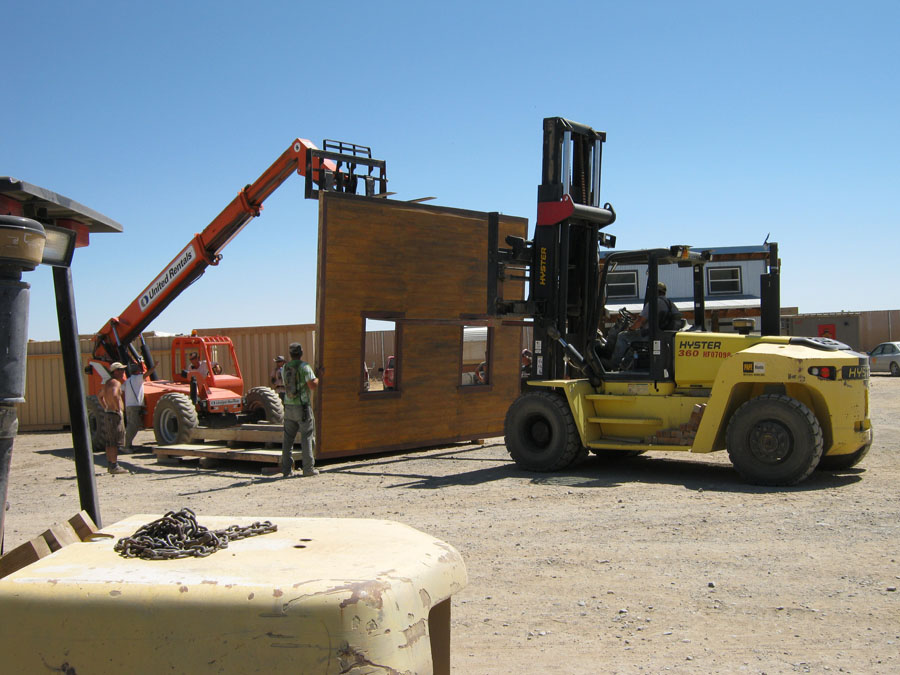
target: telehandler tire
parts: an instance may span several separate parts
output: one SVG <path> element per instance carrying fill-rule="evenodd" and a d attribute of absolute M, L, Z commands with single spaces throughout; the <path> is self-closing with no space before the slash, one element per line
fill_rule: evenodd
<path fill-rule="evenodd" d="M 198 419 L 196 410 L 189 397 L 179 393 L 166 393 L 158 401 L 153 414 L 154 426 L 154 433 L 157 444 L 162 445 L 169 445 L 187 443 L 190 439 L 190 429 L 198 427 Z"/>
<path fill-rule="evenodd" d="M 842 470 L 851 468 L 859 464 L 869 451 L 872 443 L 870 442 L 855 452 L 850 454 L 829 456 L 823 455 L 817 468 L 823 470 Z"/>
<path fill-rule="evenodd" d="M 101 437 L 100 424 L 100 416 L 103 412 L 97 396 L 88 396 L 86 399 L 86 405 L 91 443 L 92 450 L 95 452 L 101 452 L 105 450 L 105 440 Z"/>
<path fill-rule="evenodd" d="M 264 420 L 271 424 L 282 424 L 284 421 L 284 408 L 281 399 L 273 389 L 263 386 L 251 388 L 247 394 L 246 399 L 245 411 L 252 414 L 256 421 L 260 421 Z"/>
<path fill-rule="evenodd" d="M 510 407 L 505 418 L 504 430 L 507 449 L 515 463 L 526 470 L 548 472 L 564 469 L 583 456 L 584 452 L 572 413 L 565 397 L 557 393 L 549 391 L 534 391 L 520 395 Z"/>
<path fill-rule="evenodd" d="M 767 394 L 751 399 L 739 407 L 728 424 L 726 441 L 728 453 L 734 467 L 743 478 L 754 484 L 774 486 L 786 486 L 796 484 L 808 477 L 820 462 L 823 450 L 823 434 L 820 424 L 810 409 L 801 402 L 784 394 Z"/>

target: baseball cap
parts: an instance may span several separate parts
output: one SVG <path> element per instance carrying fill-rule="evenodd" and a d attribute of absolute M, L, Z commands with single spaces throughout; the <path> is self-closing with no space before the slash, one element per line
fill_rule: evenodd
<path fill-rule="evenodd" d="M 273 359 L 273 361 L 278 362 L 285 362 L 286 360 L 284 356 L 283 355 L 279 355 Z"/>
<path fill-rule="evenodd" d="M 116 361 L 111 364 L 109 368 L 110 372 L 117 370 L 125 370 L 126 366 L 120 362 Z"/>

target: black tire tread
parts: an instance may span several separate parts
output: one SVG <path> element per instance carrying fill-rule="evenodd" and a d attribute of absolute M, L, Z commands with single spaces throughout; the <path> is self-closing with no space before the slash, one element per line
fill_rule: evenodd
<path fill-rule="evenodd" d="M 528 470 L 542 472 L 553 472 L 569 467 L 587 454 L 586 449 L 582 446 L 576 425 L 567 401 L 563 395 L 552 391 L 532 391 L 521 395 L 514 401 L 507 412 L 504 423 L 504 435 L 508 452 L 517 465 Z M 517 451 L 515 440 L 511 441 L 512 429 L 516 423 L 520 408 L 538 400 L 541 405 L 547 406 L 549 411 L 559 413 L 564 423 L 565 447 L 557 455 L 542 463 L 531 462 Z"/>
<path fill-rule="evenodd" d="M 248 412 L 259 408 L 263 408 L 265 420 L 271 424 L 282 424 L 284 421 L 284 410 L 282 402 L 279 396 L 272 388 L 265 386 L 258 386 L 250 389 L 246 396 L 246 407 Z"/>
<path fill-rule="evenodd" d="M 797 484 L 804 480 L 816 469 L 822 457 L 824 438 L 821 426 L 812 411 L 800 401 L 784 394 L 764 394 L 749 400 L 742 404 L 730 419 L 726 434 L 729 456 L 736 471 L 747 481 L 754 484 L 772 486 L 787 486 Z M 812 432 L 813 438 L 813 451 L 806 463 L 793 475 L 783 478 L 776 476 L 765 476 L 745 466 L 739 450 L 731 447 L 732 433 L 741 416 L 754 407 L 770 402 L 784 405 L 801 416 Z"/>
<path fill-rule="evenodd" d="M 157 402 L 154 411 L 154 433 L 157 444 L 164 445 L 187 443 L 190 439 L 189 429 L 197 427 L 199 423 L 196 409 L 188 396 L 176 392 L 164 394 Z M 162 412 L 167 408 L 172 408 L 179 419 L 178 433 L 174 442 L 167 442 L 160 429 L 160 423 Z"/>

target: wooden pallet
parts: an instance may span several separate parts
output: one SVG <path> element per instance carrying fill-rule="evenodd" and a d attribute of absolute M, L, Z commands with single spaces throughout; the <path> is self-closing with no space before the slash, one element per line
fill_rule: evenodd
<path fill-rule="evenodd" d="M 279 463 L 281 455 L 281 449 L 249 448 L 236 448 L 225 445 L 205 444 L 180 444 L 175 445 L 155 447 L 153 451 L 158 460 L 185 458 L 196 458 L 212 460 L 236 460 L 275 464 Z M 296 448 L 293 453 L 295 460 L 300 459 L 302 453 Z"/>
<path fill-rule="evenodd" d="M 246 424 L 235 427 L 219 428 L 198 427 L 191 430 L 191 439 L 199 442 L 154 447 L 153 451 L 159 461 L 172 460 L 179 458 L 199 458 L 203 460 L 233 460 L 275 464 L 280 463 L 283 426 L 263 423 L 261 424 Z M 265 444 L 266 447 L 239 447 L 250 444 Z M 296 461 L 301 458 L 300 451 L 295 449 L 293 454 Z"/>

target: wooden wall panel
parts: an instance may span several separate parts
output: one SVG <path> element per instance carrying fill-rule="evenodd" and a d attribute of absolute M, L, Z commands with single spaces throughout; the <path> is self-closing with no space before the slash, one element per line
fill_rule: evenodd
<path fill-rule="evenodd" d="M 500 435 L 506 410 L 519 391 L 520 327 L 504 327 L 486 316 L 487 214 L 433 206 L 329 194 L 320 196 L 317 371 L 321 377 L 316 402 L 320 456 L 325 457 L 364 453 Z M 363 393 L 359 383 L 366 316 L 373 318 L 393 316 L 397 324 L 398 392 Z M 493 324 L 492 383 L 488 386 L 459 386 L 463 324 Z M 509 234 L 526 237 L 526 219 L 501 217 L 500 240 Z M 381 241 L 379 256 L 362 255 L 372 247 L 362 243 Z M 521 297 L 522 284 L 504 290 L 506 298 Z"/>

